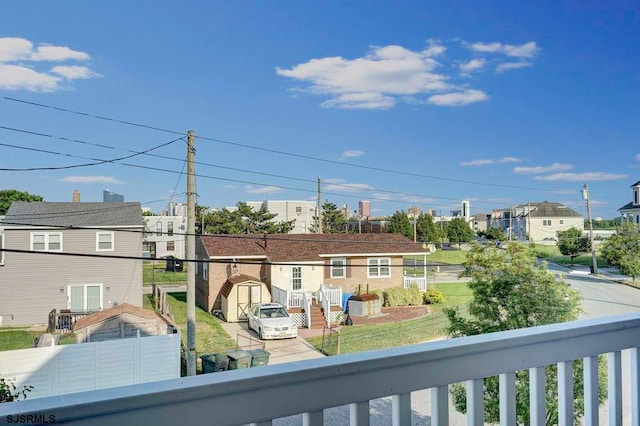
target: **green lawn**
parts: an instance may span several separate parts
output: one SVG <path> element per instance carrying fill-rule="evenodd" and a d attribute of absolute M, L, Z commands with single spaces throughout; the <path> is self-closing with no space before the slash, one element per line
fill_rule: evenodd
<path fill-rule="evenodd" d="M 196 351 L 198 356 L 203 354 L 221 352 L 235 348 L 235 342 L 223 329 L 221 325 L 221 321 L 200 308 L 196 306 Z M 182 334 L 182 340 L 186 344 L 187 335 L 186 322 L 186 293 L 167 293 L 167 300 L 176 323 L 180 329 Z"/>
<path fill-rule="evenodd" d="M 400 322 L 346 327 L 342 327 L 340 331 L 340 354 L 385 348 L 422 342 L 430 340 L 443 335 L 448 324 L 448 320 L 442 311 L 444 307 L 451 307 L 459 305 L 461 310 L 465 310 L 472 294 L 466 283 L 445 283 L 436 285 L 436 289 L 442 291 L 445 295 L 445 303 L 441 305 L 432 305 L 430 314 L 420 318 Z M 307 339 L 308 342 L 318 349 L 330 355 L 337 354 L 337 334 L 331 334 L 324 337 L 320 336 Z"/>
<path fill-rule="evenodd" d="M 148 285 L 152 283 L 186 283 L 187 279 L 186 271 L 187 269 L 186 264 L 182 272 L 177 272 L 165 271 L 166 262 L 162 261 L 143 261 L 143 284 Z"/>
<path fill-rule="evenodd" d="M 0 351 L 4 351 L 33 348 L 32 347 L 34 340 L 47 332 L 45 331 L 30 331 L 26 329 L 10 328 L 2 328 L 0 331 Z M 73 344 L 76 343 L 75 335 L 71 333 L 60 336 L 59 345 Z"/>
<path fill-rule="evenodd" d="M 436 250 L 436 252 L 429 256 L 428 255 L 427 261 L 431 263 L 432 262 L 442 263 L 449 264 L 462 264 L 466 259 L 466 251 L 460 250 Z"/>

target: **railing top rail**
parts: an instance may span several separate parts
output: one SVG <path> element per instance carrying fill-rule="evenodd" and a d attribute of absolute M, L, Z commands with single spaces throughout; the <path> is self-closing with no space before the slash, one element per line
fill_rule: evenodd
<path fill-rule="evenodd" d="M 141 417 L 149 421 L 182 422 L 186 412 L 193 419 L 210 419 L 211 413 L 215 413 L 217 424 L 240 424 L 263 421 L 304 412 L 314 412 L 325 408 L 387 396 L 391 393 L 403 393 L 509 372 L 640 346 L 640 313 L 500 332 L 394 348 L 263 367 L 259 369 L 246 369 L 68 395 L 0 405 L 0 420 L 11 414 L 54 414 L 57 421 L 102 417 L 105 421 L 141 418 L 138 410 L 145 410 Z M 291 392 L 295 389 L 296 394 L 313 394 L 319 386 L 332 391 L 323 393 L 323 398 L 309 398 L 290 403 Z M 252 394 L 252 409 L 247 411 L 242 394 Z"/>

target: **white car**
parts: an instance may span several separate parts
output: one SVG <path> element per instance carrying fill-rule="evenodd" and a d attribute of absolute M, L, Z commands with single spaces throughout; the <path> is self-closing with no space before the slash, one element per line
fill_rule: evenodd
<path fill-rule="evenodd" d="M 286 310 L 285 307 L 277 303 L 263 303 L 254 305 L 250 309 L 248 316 L 249 329 L 256 331 L 260 339 L 297 338 L 297 326 Z"/>

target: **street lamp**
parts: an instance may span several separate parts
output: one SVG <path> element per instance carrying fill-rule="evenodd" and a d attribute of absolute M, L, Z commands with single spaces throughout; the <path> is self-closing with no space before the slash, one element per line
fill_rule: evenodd
<path fill-rule="evenodd" d="M 358 233 L 361 233 L 361 220 L 362 218 L 360 214 L 358 214 L 357 210 L 354 210 L 354 215 L 357 215 L 358 223 Z"/>

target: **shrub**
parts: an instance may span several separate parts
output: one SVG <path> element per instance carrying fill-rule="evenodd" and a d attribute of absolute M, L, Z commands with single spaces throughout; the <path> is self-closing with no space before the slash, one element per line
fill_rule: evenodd
<path fill-rule="evenodd" d="M 24 386 L 22 391 L 18 391 L 15 385 L 13 380 L 9 379 L 0 378 L 0 403 L 16 401 L 21 397 L 25 400 L 27 396 L 27 392 L 29 392 L 34 388 L 31 386 Z"/>
<path fill-rule="evenodd" d="M 383 295 L 383 306 L 389 307 L 419 305 L 423 304 L 423 299 L 422 294 L 418 287 L 413 286 L 408 287 L 410 288 L 394 287 L 384 290 Z"/>
<path fill-rule="evenodd" d="M 439 304 L 444 303 L 445 299 L 444 293 L 440 291 L 436 290 L 428 290 L 423 294 L 423 299 L 425 304 Z"/>

